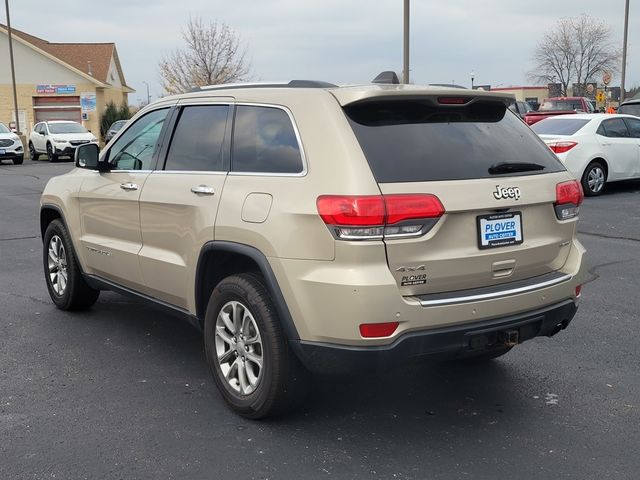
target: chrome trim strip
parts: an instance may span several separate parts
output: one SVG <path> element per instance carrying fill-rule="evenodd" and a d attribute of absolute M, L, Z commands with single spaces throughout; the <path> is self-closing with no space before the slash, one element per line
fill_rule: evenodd
<path fill-rule="evenodd" d="M 496 298 L 515 295 L 530 292 L 562 283 L 572 279 L 571 275 L 567 274 L 556 278 L 526 286 L 497 291 L 483 294 L 479 294 L 455 297 L 442 298 L 433 300 L 419 300 L 420 306 L 440 306 L 452 304 L 465 303 L 477 301 L 488 300 Z"/>

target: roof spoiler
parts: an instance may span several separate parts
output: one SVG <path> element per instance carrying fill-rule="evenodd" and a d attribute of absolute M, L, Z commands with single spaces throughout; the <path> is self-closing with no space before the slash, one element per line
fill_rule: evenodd
<path fill-rule="evenodd" d="M 401 84 L 397 75 L 394 71 L 385 71 L 382 72 L 372 80 L 372 83 L 377 84 Z"/>

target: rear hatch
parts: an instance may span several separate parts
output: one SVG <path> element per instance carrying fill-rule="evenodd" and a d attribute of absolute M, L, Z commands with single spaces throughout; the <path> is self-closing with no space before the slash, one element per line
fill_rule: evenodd
<path fill-rule="evenodd" d="M 555 156 L 519 118 L 507 109 L 508 99 L 488 96 L 458 95 L 361 99 L 342 107 L 360 144 L 383 195 L 432 194 L 440 200 L 445 212 L 438 218 L 424 222 L 425 228 L 417 235 L 384 235 L 388 265 L 403 295 L 419 295 L 478 288 L 526 279 L 554 272 L 563 266 L 568 256 L 575 227 L 575 221 L 558 221 L 554 207 L 557 196 L 556 186 L 571 178 Z"/>

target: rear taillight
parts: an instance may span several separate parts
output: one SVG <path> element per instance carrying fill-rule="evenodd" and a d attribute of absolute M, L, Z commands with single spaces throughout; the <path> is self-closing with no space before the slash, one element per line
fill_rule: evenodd
<path fill-rule="evenodd" d="M 361 196 L 348 196 L 326 195 L 318 197 L 317 202 L 318 213 L 334 234 L 336 238 L 347 240 L 366 240 L 399 237 L 409 237 L 422 235 L 432 228 L 445 211 L 443 205 L 435 195 L 427 194 L 393 194 L 391 195 Z"/>
<path fill-rule="evenodd" d="M 557 217 L 560 220 L 566 220 L 578 216 L 579 212 L 579 207 L 583 200 L 584 196 L 581 184 L 576 180 L 572 180 L 556 184 L 556 201 L 554 206 Z"/>
<path fill-rule="evenodd" d="M 559 142 L 551 143 L 547 144 L 552 151 L 557 154 L 566 153 L 577 145 L 577 142 L 569 141 Z"/>

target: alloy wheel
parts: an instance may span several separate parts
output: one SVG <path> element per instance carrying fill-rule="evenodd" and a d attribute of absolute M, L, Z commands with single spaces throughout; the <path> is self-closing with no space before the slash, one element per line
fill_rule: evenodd
<path fill-rule="evenodd" d="M 61 239 L 58 235 L 53 235 L 49 241 L 48 256 L 48 264 L 49 280 L 54 291 L 58 296 L 62 296 L 66 289 L 68 280 L 67 257 L 65 248 Z"/>
<path fill-rule="evenodd" d="M 216 357 L 222 374 L 231 388 L 240 395 L 249 395 L 255 391 L 261 378 L 263 369 L 263 347 L 259 330 L 256 321 L 249 309 L 239 301 L 228 301 L 220 310 L 216 319 L 215 338 Z"/>

